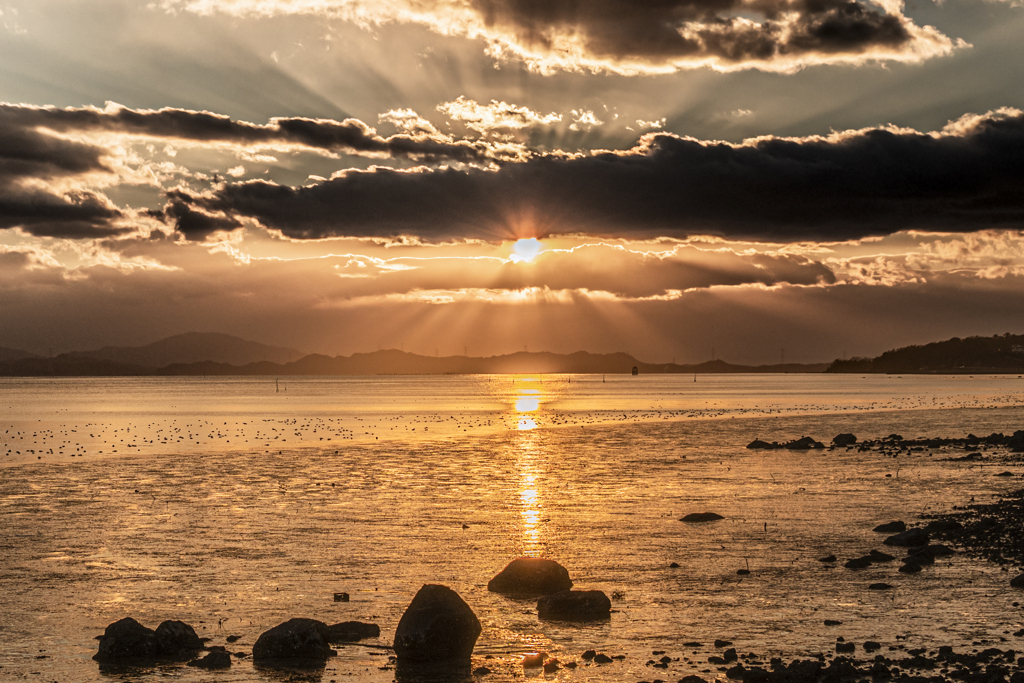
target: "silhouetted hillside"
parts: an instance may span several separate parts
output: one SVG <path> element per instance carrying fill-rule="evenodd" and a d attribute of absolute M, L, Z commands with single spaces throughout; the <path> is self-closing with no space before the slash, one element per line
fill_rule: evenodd
<path fill-rule="evenodd" d="M 858 358 L 834 361 L 828 368 L 828 372 L 839 373 L 939 374 L 956 374 L 1015 373 L 1024 372 L 1024 335 L 1005 334 L 989 337 L 954 338 L 919 346 L 911 346 L 888 351 L 873 359 Z"/>
<path fill-rule="evenodd" d="M 503 374 L 546 374 L 551 373 L 628 374 L 636 366 L 640 374 L 685 373 L 823 372 L 828 364 L 793 364 L 766 366 L 750 366 L 732 365 L 720 360 L 693 365 L 643 363 L 624 353 L 594 354 L 583 351 L 567 354 L 521 352 L 494 357 L 430 357 L 394 350 L 385 350 L 377 352 L 331 357 L 314 354 L 288 364 L 256 363 L 240 367 L 215 363 L 176 364 L 160 369 L 160 375 L 322 375 Z"/>
<path fill-rule="evenodd" d="M 67 355 L 98 359 L 120 363 L 156 368 L 160 368 L 172 364 L 202 362 L 206 361 L 236 365 L 244 365 L 256 362 L 267 361 L 275 363 L 287 363 L 299 359 L 303 354 L 295 349 L 270 346 L 219 333 L 193 333 L 176 335 L 141 347 L 105 347 L 94 351 L 74 352 Z"/>
<path fill-rule="evenodd" d="M 0 362 L 3 362 L 31 358 L 37 358 L 40 356 L 26 351 L 4 347 L 0 347 Z"/>

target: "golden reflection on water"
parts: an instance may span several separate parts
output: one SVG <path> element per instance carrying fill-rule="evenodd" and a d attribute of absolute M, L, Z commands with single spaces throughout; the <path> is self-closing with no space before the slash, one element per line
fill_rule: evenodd
<path fill-rule="evenodd" d="M 524 556 L 544 556 L 546 542 L 543 492 L 546 480 L 546 462 L 542 442 L 543 434 L 533 431 L 545 422 L 545 404 L 558 400 L 564 385 L 559 381 L 516 376 L 495 386 L 500 401 L 509 406 L 510 416 L 509 424 L 515 433 L 507 442 L 509 461 L 513 462 L 517 476 L 519 519 L 522 534 L 521 547 L 518 552 Z"/>

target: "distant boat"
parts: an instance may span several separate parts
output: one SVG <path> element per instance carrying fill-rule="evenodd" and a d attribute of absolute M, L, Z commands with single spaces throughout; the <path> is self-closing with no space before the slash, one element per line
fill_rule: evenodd
<path fill-rule="evenodd" d="M 637 365 L 632 367 L 632 373 L 630 373 L 634 376 L 638 376 L 639 373 Z"/>

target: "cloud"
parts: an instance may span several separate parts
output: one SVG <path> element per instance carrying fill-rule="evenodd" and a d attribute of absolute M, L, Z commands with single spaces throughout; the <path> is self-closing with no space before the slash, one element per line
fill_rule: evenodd
<path fill-rule="evenodd" d="M 234 145 L 252 148 L 289 147 L 375 157 L 410 159 L 426 162 L 442 161 L 469 162 L 486 161 L 503 157 L 508 149 L 481 141 L 452 139 L 432 127 L 405 127 L 401 133 L 387 137 L 379 136 L 374 129 L 358 119 L 333 120 L 296 117 L 273 118 L 266 124 L 256 124 L 209 112 L 170 108 L 155 110 L 136 110 L 109 103 L 103 110 L 95 107 L 71 108 L 39 107 L 24 105 L 0 104 L 0 125 L 32 130 L 41 128 L 60 133 L 87 132 L 109 132 L 123 135 L 153 137 L 197 143 Z M 394 122 L 397 114 L 415 117 L 415 112 L 404 110 L 383 119 Z"/>
<path fill-rule="evenodd" d="M 464 123 L 467 128 L 484 134 L 499 130 L 518 130 L 530 127 L 551 125 L 562 121 L 563 115 L 551 113 L 545 115 L 533 111 L 527 107 L 493 100 L 487 105 L 482 105 L 474 100 L 461 96 L 455 100 L 438 105 L 437 110 L 445 114 L 452 120 Z"/>
<path fill-rule="evenodd" d="M 294 14 L 313 14 L 338 18 L 369 27 L 390 22 L 422 24 L 443 35 L 460 35 L 486 41 L 488 54 L 497 59 L 516 59 L 538 73 L 590 70 L 624 74 L 663 73 L 705 67 L 723 71 L 750 69 L 791 72 L 813 64 L 857 64 L 892 61 L 915 62 L 950 53 L 958 44 L 931 26 L 919 26 L 903 14 L 901 0 L 814 0 L 669 0 L 653 3 L 638 3 L 627 0 L 551 0 L 542 3 L 535 0 L 162 0 L 165 10 L 183 9 L 202 14 L 225 13 L 238 16 L 268 16 Z"/>
<path fill-rule="evenodd" d="M 396 238 L 407 235 L 429 242 L 466 239 L 499 240 L 569 234 L 638 238 L 714 235 L 732 239 L 779 242 L 851 240 L 909 230 L 963 233 L 989 229 L 1020 229 L 1024 224 L 1024 113 L 1013 109 L 964 118 L 941 131 L 929 133 L 887 127 L 848 131 L 823 137 L 750 139 L 741 144 L 697 140 L 661 133 L 646 134 L 634 149 L 573 158 L 537 157 L 491 170 L 467 169 L 351 170 L 316 185 L 296 188 L 260 181 L 227 184 L 206 195 L 184 193 L 178 198 L 204 210 L 253 220 L 290 238 L 357 237 Z"/>
<path fill-rule="evenodd" d="M 64 237 L 104 236 L 123 232 L 113 224 L 122 214 L 103 195 L 74 187 L 73 179 L 94 174 L 109 174 L 111 170 L 104 158 L 106 150 L 97 146 L 58 138 L 33 129 L 0 124 L 0 229 L 18 227 L 35 236 Z"/>

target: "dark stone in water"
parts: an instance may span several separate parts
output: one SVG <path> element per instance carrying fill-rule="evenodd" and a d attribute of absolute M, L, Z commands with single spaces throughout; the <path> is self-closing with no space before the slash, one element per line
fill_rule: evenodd
<path fill-rule="evenodd" d="M 473 670 L 472 673 L 475 676 L 483 676 L 492 673 L 492 670 L 485 666 L 481 666 Z"/>
<path fill-rule="evenodd" d="M 350 598 L 349 594 L 345 592 L 333 593 L 333 598 L 335 602 L 349 602 Z"/>
<path fill-rule="evenodd" d="M 746 672 L 745 668 L 741 665 L 737 665 L 730 668 L 726 671 L 726 676 L 730 679 L 739 680 L 743 679 Z"/>
<path fill-rule="evenodd" d="M 394 650 L 399 661 L 422 662 L 436 662 L 454 660 L 469 660 L 482 629 L 479 621 L 473 611 L 456 592 L 444 586 L 427 584 L 420 589 L 399 621 L 394 638 Z"/>
<path fill-rule="evenodd" d="M 688 675 L 680 679 L 679 683 L 708 683 L 705 679 L 695 675 Z"/>
<path fill-rule="evenodd" d="M 913 528 L 891 536 L 882 541 L 885 545 L 903 547 L 927 546 L 930 540 L 929 533 L 923 529 L 919 528 Z"/>
<path fill-rule="evenodd" d="M 722 655 L 726 662 L 734 662 L 738 660 L 738 654 L 735 648 L 729 648 Z"/>
<path fill-rule="evenodd" d="M 225 652 L 212 652 L 200 659 L 196 659 L 188 662 L 187 666 L 211 670 L 220 669 L 227 669 L 231 667 L 231 656 Z"/>
<path fill-rule="evenodd" d="M 915 573 L 919 573 L 922 569 L 921 565 L 914 562 L 908 562 L 899 568 L 898 572 L 909 574 Z"/>
<path fill-rule="evenodd" d="M 103 663 L 109 663 L 128 662 L 140 660 L 156 660 L 159 656 L 159 648 L 157 644 L 155 631 L 143 626 L 132 617 L 126 617 L 107 626 L 103 635 L 100 639 L 98 653 L 93 656 L 94 660 Z"/>
<path fill-rule="evenodd" d="M 681 518 L 680 521 L 691 523 L 709 522 L 724 519 L 723 516 L 713 512 L 703 512 L 701 513 L 690 513 Z"/>
<path fill-rule="evenodd" d="M 575 591 L 568 590 L 542 597 L 538 600 L 537 607 L 539 618 L 547 620 L 580 621 L 592 621 L 610 618 L 611 603 L 607 596 L 601 591 L 596 590 L 586 591 Z"/>
<path fill-rule="evenodd" d="M 748 449 L 776 449 L 781 447 L 779 444 L 766 442 L 759 439 L 756 439 L 750 443 L 745 447 Z"/>
<path fill-rule="evenodd" d="M 380 627 L 374 624 L 355 621 L 348 621 L 328 626 L 328 643 L 352 642 L 367 638 L 372 638 L 379 637 L 380 633 Z"/>
<path fill-rule="evenodd" d="M 855 652 L 856 648 L 855 643 L 837 642 L 834 650 L 838 653 L 850 653 Z"/>
<path fill-rule="evenodd" d="M 819 562 L 826 563 L 832 563 L 837 561 L 837 557 L 833 554 L 818 559 Z"/>
<path fill-rule="evenodd" d="M 748 575 L 751 573 L 750 570 L 746 569 L 740 569 L 736 571 L 737 575 Z"/>
<path fill-rule="evenodd" d="M 238 635 L 229 635 L 225 640 L 229 643 L 233 643 L 237 641 L 242 637 Z"/>
<path fill-rule="evenodd" d="M 894 587 L 890 584 L 878 582 L 880 583 L 873 583 L 868 586 L 869 590 L 890 590 Z"/>
<path fill-rule="evenodd" d="M 955 520 L 944 519 L 930 521 L 924 528 L 924 531 L 930 534 L 935 533 L 941 534 L 959 530 L 963 528 L 961 523 Z"/>
<path fill-rule="evenodd" d="M 906 531 L 907 528 L 905 522 L 901 521 L 891 521 L 891 522 L 879 525 L 874 528 L 873 531 L 883 533 L 900 533 Z"/>
<path fill-rule="evenodd" d="M 1024 588 L 1024 573 L 1013 578 L 1010 582 L 1010 586 L 1014 588 Z"/>
<path fill-rule="evenodd" d="M 716 639 L 714 642 L 714 648 L 720 648 L 727 647 L 732 645 L 731 641 L 720 639 Z"/>
<path fill-rule="evenodd" d="M 827 619 L 825 620 L 824 621 L 824 625 L 829 626 L 834 626 L 841 625 L 842 621 Z"/>
<path fill-rule="evenodd" d="M 865 641 L 863 644 L 863 649 L 867 652 L 872 652 L 881 649 L 881 644 L 876 641 Z"/>
<path fill-rule="evenodd" d="M 871 558 L 868 556 L 863 556 L 865 557 L 856 558 L 849 560 L 843 566 L 848 569 L 863 569 L 871 566 L 872 562 Z"/>
<path fill-rule="evenodd" d="M 260 635 L 253 647 L 253 662 L 270 666 L 296 664 L 300 665 L 321 664 L 338 654 L 328 646 L 328 626 L 321 621 L 302 618 L 294 618 L 270 629 Z"/>
<path fill-rule="evenodd" d="M 168 620 L 161 623 L 155 631 L 155 637 L 161 657 L 181 661 L 185 661 L 193 658 L 197 652 L 203 648 L 203 643 L 199 638 L 192 626 L 180 621 Z"/>
<path fill-rule="evenodd" d="M 889 562 L 895 560 L 895 556 L 872 549 L 868 556 L 873 563 L 885 562 Z"/>
<path fill-rule="evenodd" d="M 573 583 L 567 570 L 558 563 L 548 559 L 521 557 L 513 560 L 488 583 L 488 590 L 497 593 L 534 596 L 545 595 L 571 589 Z"/>
<path fill-rule="evenodd" d="M 677 562 L 673 562 L 668 566 L 671 568 L 679 568 L 680 566 Z"/>
<path fill-rule="evenodd" d="M 593 659 L 594 662 L 598 664 L 605 664 L 610 663 L 614 660 L 612 658 L 602 653 L 597 653 Z"/>
<path fill-rule="evenodd" d="M 852 445 L 857 442 L 857 437 L 850 433 L 844 433 L 836 436 L 832 439 L 832 444 L 838 447 L 842 447 Z"/>
<path fill-rule="evenodd" d="M 784 444 L 785 449 L 796 450 L 823 449 L 826 447 L 821 443 L 810 437 L 805 436 L 800 439 Z"/>
<path fill-rule="evenodd" d="M 586 650 L 581 656 L 581 658 L 587 661 L 593 660 L 597 654 L 595 650 Z"/>

